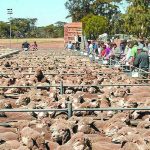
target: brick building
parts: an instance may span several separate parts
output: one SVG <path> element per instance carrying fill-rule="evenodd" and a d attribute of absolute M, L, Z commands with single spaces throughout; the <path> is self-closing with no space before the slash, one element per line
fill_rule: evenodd
<path fill-rule="evenodd" d="M 75 40 L 75 36 L 79 36 L 78 40 L 79 38 L 79 42 L 80 41 L 82 37 L 82 23 L 80 22 L 74 22 L 66 24 L 64 26 L 64 42 L 67 43 L 68 41 L 72 41 L 74 44 Z"/>

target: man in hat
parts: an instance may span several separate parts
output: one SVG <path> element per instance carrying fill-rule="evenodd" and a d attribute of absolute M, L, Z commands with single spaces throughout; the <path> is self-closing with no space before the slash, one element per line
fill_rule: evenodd
<path fill-rule="evenodd" d="M 23 43 L 22 46 L 22 47 L 24 51 L 28 51 L 30 47 L 30 45 L 27 41 Z"/>
<path fill-rule="evenodd" d="M 67 44 L 65 49 L 70 50 L 74 49 L 73 48 L 73 45 L 71 41 L 70 40 Z"/>
<path fill-rule="evenodd" d="M 135 59 L 133 64 L 134 66 L 139 68 L 145 71 L 149 71 L 149 57 L 147 49 L 143 48 L 142 46 L 138 46 L 137 51 L 138 53 Z M 143 75 L 145 74 L 142 75 L 146 77 L 147 77 L 148 74 Z"/>
<path fill-rule="evenodd" d="M 132 62 L 134 62 L 134 61 L 137 56 L 138 43 L 135 39 L 135 41 L 132 41 L 132 47 L 131 52 Z"/>

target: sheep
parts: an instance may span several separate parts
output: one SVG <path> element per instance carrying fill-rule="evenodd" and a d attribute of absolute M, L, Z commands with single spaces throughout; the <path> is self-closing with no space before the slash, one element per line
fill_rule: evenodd
<path fill-rule="evenodd" d="M 73 135 L 70 141 L 65 144 L 64 145 L 57 148 L 57 150 L 67 150 L 65 149 L 70 150 L 86 150 L 84 149 L 88 150 L 92 150 L 92 145 L 89 139 L 88 138 L 84 138 L 84 134 L 82 133 L 78 133 L 74 135 Z"/>
<path fill-rule="evenodd" d="M 52 134 L 52 138 L 54 142 L 56 142 L 61 145 L 64 144 L 70 140 L 71 136 L 71 131 L 68 125 L 67 127 L 66 125 L 63 121 L 62 123 L 62 120 L 59 120 L 53 124 L 52 125 L 50 128 L 50 130 Z"/>

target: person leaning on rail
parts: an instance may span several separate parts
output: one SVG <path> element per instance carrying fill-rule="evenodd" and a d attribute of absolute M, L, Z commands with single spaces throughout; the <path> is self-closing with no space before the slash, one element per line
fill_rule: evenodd
<path fill-rule="evenodd" d="M 33 51 L 38 50 L 38 46 L 36 41 L 35 40 L 32 46 L 32 49 Z"/>
<path fill-rule="evenodd" d="M 134 66 L 141 69 L 145 71 L 149 71 L 149 57 L 147 49 L 140 46 L 137 48 L 138 55 L 137 53 L 137 56 L 134 61 L 133 64 Z M 143 76 L 146 77 L 149 75 L 145 73 L 144 72 Z"/>
<path fill-rule="evenodd" d="M 22 46 L 23 51 L 24 49 L 25 55 L 27 53 L 30 47 L 30 45 L 27 41 L 23 43 Z"/>
<path fill-rule="evenodd" d="M 73 45 L 71 41 L 69 41 L 66 46 L 65 49 L 70 50 L 74 49 L 73 48 Z"/>

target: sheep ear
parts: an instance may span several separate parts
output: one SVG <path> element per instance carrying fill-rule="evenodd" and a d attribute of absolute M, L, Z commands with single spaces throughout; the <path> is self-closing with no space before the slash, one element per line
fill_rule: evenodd
<path fill-rule="evenodd" d="M 89 124 L 89 125 L 93 125 L 94 123 L 94 121 L 90 121 Z"/>
<path fill-rule="evenodd" d="M 66 128 L 65 133 L 62 140 L 62 144 L 64 144 L 69 141 L 71 137 L 71 133 L 69 129 L 67 129 Z"/>
<path fill-rule="evenodd" d="M 92 150 L 92 144 L 90 140 L 88 139 L 90 138 L 85 138 L 84 141 L 86 145 L 87 147 L 88 145 L 89 150 Z"/>
<path fill-rule="evenodd" d="M 53 118 L 54 118 L 56 114 L 56 111 L 55 111 L 50 115 L 52 119 Z"/>
<path fill-rule="evenodd" d="M 73 133 L 77 133 L 78 127 L 78 125 L 74 125 L 72 129 Z"/>
<path fill-rule="evenodd" d="M 121 148 L 123 148 L 126 143 L 127 143 L 127 141 L 123 141 L 121 144 Z"/>
<path fill-rule="evenodd" d="M 88 122 L 89 125 L 92 125 L 94 123 L 93 119 L 89 119 Z"/>

